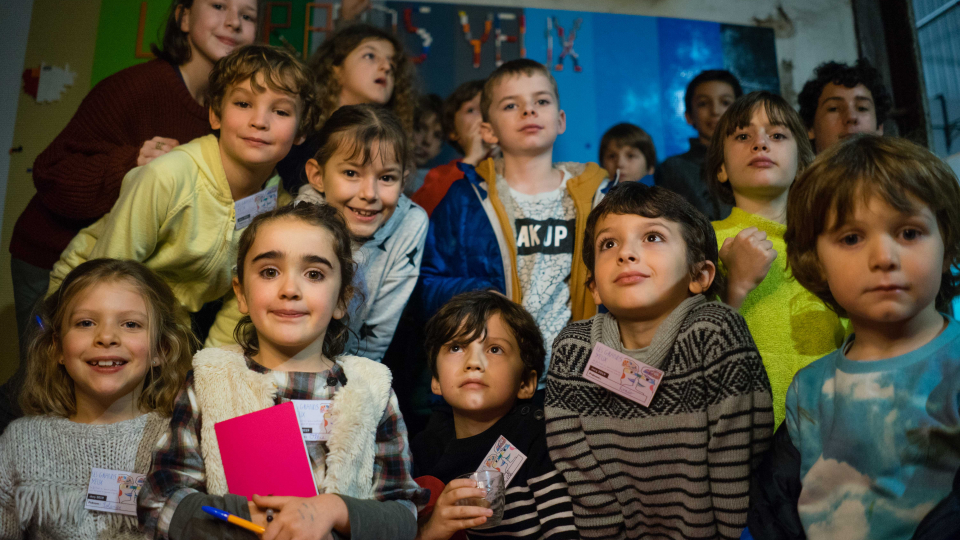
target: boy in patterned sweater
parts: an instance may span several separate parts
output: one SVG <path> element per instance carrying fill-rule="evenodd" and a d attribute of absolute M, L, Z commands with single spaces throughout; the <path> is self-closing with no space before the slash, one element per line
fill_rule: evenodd
<path fill-rule="evenodd" d="M 445 540 L 458 531 L 478 526 L 477 535 L 482 537 L 577 539 L 567 485 L 549 458 L 545 437 L 544 412 L 529 401 L 535 391 L 539 373 L 543 369 L 545 352 L 541 335 L 533 318 L 520 306 L 498 293 L 487 290 L 458 294 L 429 321 L 425 345 L 433 377 L 431 385 L 433 392 L 443 397 L 452 408 L 453 415 L 442 411 L 435 412 L 427 428 L 412 441 L 415 476 L 430 475 L 447 484 L 430 515 L 421 519 L 418 540 Z M 483 496 L 474 483 L 458 476 L 478 470 L 482 466 L 496 468 L 504 472 L 506 484 L 504 514 L 499 525 L 486 524 L 492 510 L 475 506 L 457 506 L 456 502 L 462 498 Z M 508 450 L 505 457 L 492 463 L 488 459 L 495 448 Z"/>
<path fill-rule="evenodd" d="M 714 232 L 707 218 L 681 197 L 667 189 L 630 182 L 614 187 L 588 217 L 582 254 L 594 300 L 610 311 L 564 328 L 553 344 L 554 360 L 548 372 L 546 396 L 547 438 L 551 458 L 569 485 L 576 525 L 581 538 L 738 538 L 746 522 L 750 471 L 769 445 L 773 420 L 770 385 L 757 350 L 742 317 L 726 305 L 710 301 L 722 285 L 716 273 L 718 253 Z M 601 371 L 600 361 L 622 367 L 623 375 Z M 598 371 L 614 380 L 597 380 Z M 645 397 L 636 397 L 642 385 Z"/>

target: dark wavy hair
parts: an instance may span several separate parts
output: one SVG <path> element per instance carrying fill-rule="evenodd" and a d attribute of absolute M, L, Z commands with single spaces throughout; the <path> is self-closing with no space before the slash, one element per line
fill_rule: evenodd
<path fill-rule="evenodd" d="M 905 139 L 872 135 L 860 135 L 846 139 L 824 151 L 793 184 L 788 195 L 786 241 L 788 266 L 794 277 L 801 285 L 817 296 L 841 316 L 845 316 L 845 310 L 835 299 L 829 287 L 817 250 L 818 237 L 841 227 L 856 209 L 877 195 L 897 211 L 909 213 L 917 211 L 917 202 L 928 207 L 934 215 L 944 244 L 944 260 L 937 263 L 947 263 L 936 299 L 937 309 L 947 311 L 951 301 L 960 291 L 960 276 L 952 272 L 960 268 L 960 183 L 951 168 L 928 150 Z"/>
<path fill-rule="evenodd" d="M 837 62 L 827 62 L 819 65 L 814 72 L 814 77 L 806 82 L 798 97 L 800 115 L 807 127 L 812 129 L 821 94 L 825 86 L 830 83 L 851 88 L 862 84 L 870 91 L 873 98 L 876 117 L 878 126 L 883 124 L 892 106 L 892 98 L 884 84 L 880 73 L 867 59 L 861 58 L 852 66 Z"/>
<path fill-rule="evenodd" d="M 181 26 L 184 10 L 192 8 L 195 0 L 173 0 L 171 4 L 163 30 L 162 37 L 160 37 L 161 46 L 155 43 L 150 46 L 152 53 L 157 57 L 177 66 L 185 64 L 192 56 L 187 34 L 181 30 Z M 259 16 L 263 13 L 266 0 L 256 0 L 257 8 L 256 35 L 260 36 L 264 23 L 264 18 Z"/>
<path fill-rule="evenodd" d="M 350 233 L 342 216 L 334 207 L 327 205 L 317 205 L 307 202 L 300 201 L 255 217 L 244 231 L 238 244 L 237 267 L 237 278 L 242 287 L 244 276 L 244 263 L 259 230 L 263 225 L 280 220 L 296 220 L 328 230 L 333 238 L 333 250 L 338 260 L 341 280 L 338 302 L 345 312 L 341 319 L 331 319 L 325 334 L 322 350 L 323 355 L 332 359 L 344 352 L 349 330 L 349 324 L 347 310 L 356 291 L 353 282 L 357 267 L 353 259 Z M 257 331 L 249 315 L 245 315 L 239 322 L 234 332 L 234 338 L 241 347 L 248 358 L 254 356 L 260 351 Z"/>
<path fill-rule="evenodd" d="M 348 154 L 347 161 L 356 162 L 365 165 L 375 158 L 372 147 L 375 143 L 379 145 L 379 151 L 389 150 L 393 152 L 395 158 L 401 165 L 401 175 L 414 168 L 412 155 L 413 147 L 412 140 L 404 129 L 398 117 L 388 107 L 372 104 L 362 104 L 339 107 L 327 120 L 317 134 L 318 149 L 313 157 L 321 167 L 342 147 Z"/>
<path fill-rule="evenodd" d="M 660 218 L 679 224 L 686 249 L 687 264 L 691 276 L 695 276 L 702 270 L 704 261 L 710 261 L 718 269 L 718 245 L 714 229 L 708 218 L 683 197 L 670 190 L 657 186 L 650 186 L 637 182 L 625 182 L 614 186 L 588 216 L 581 256 L 588 271 L 588 285 L 593 284 L 596 259 L 596 226 L 603 217 L 613 214 L 642 216 L 648 218 Z M 724 290 L 726 280 L 718 270 L 712 283 L 703 293 L 706 298 L 712 300 Z"/>

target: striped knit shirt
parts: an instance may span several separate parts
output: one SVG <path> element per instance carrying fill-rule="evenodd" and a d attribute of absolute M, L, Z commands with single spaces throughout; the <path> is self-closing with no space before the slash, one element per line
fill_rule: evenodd
<path fill-rule="evenodd" d="M 527 458 L 505 490 L 505 511 L 500 525 L 488 529 L 467 530 L 467 536 L 472 539 L 507 538 L 521 538 L 561 540 L 579 538 L 574 524 L 570 498 L 564 478 L 553 465 L 547 451 L 543 410 L 526 401 L 520 403 L 509 413 L 481 434 L 461 439 L 456 438 L 453 421 L 449 414 L 435 413 L 426 429 L 415 437 L 412 443 L 415 476 L 427 475 L 436 477 L 446 484 L 463 474 L 476 471 L 501 434 Z"/>
<path fill-rule="evenodd" d="M 575 522 L 581 538 L 650 538 L 693 539 L 738 538 L 746 522 L 750 472 L 771 442 L 773 418 L 770 387 L 762 362 L 742 317 L 724 304 L 707 302 L 699 294 L 685 301 L 662 323 L 648 348 L 633 353 L 648 353 L 642 361 L 665 372 L 664 378 L 648 408 L 623 398 L 581 377 L 596 341 L 623 351 L 618 332 L 615 344 L 603 341 L 606 313 L 566 327 L 553 344 L 554 361 L 550 367 L 546 393 L 547 440 L 553 462 L 566 479 L 572 499 Z"/>

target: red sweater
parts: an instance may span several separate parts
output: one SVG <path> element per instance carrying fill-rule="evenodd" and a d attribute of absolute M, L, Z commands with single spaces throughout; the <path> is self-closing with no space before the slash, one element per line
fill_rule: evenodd
<path fill-rule="evenodd" d="M 459 158 L 445 164 L 438 166 L 429 171 L 425 177 L 424 183 L 411 197 L 412 200 L 426 210 L 429 216 L 444 197 L 447 191 L 454 182 L 464 177 L 464 173 L 457 168 L 457 164 L 462 160 Z"/>
<path fill-rule="evenodd" d="M 173 138 L 182 144 L 211 132 L 207 109 L 196 102 L 187 89 L 176 67 L 163 60 L 153 60 L 123 70 L 101 81 L 86 96 L 68 125 L 38 157 L 33 165 L 33 179 L 37 192 L 16 223 L 11 240 L 10 251 L 13 257 L 42 268 L 51 268 L 76 233 L 110 211 L 118 197 L 122 179 L 136 164 L 139 151 L 145 141 L 157 136 Z"/>

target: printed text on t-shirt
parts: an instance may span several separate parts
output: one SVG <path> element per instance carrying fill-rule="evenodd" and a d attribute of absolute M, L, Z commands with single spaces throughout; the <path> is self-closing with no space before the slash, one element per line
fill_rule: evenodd
<path fill-rule="evenodd" d="M 540 220 L 525 218 L 515 219 L 515 224 L 517 231 L 517 243 L 518 255 L 527 255 L 537 253 L 553 254 L 574 253 L 574 241 L 573 232 L 575 228 L 575 219 L 568 220 L 552 219 Z"/>

